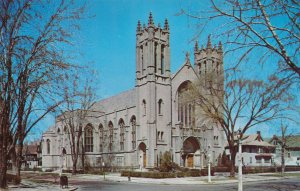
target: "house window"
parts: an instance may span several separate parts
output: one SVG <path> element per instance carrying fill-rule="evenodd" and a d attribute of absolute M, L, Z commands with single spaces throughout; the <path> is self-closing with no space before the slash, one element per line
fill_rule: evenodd
<path fill-rule="evenodd" d="M 291 158 L 291 154 L 292 153 L 288 152 L 288 158 Z"/>
<path fill-rule="evenodd" d="M 158 102 L 158 114 L 161 115 L 162 115 L 162 106 L 163 102 L 161 98 Z"/>
<path fill-rule="evenodd" d="M 93 130 L 91 126 L 87 126 L 85 129 L 85 134 L 83 135 L 85 135 L 84 139 L 85 143 L 85 152 L 93 152 Z"/>
<path fill-rule="evenodd" d="M 111 151 L 113 150 L 113 123 L 110 121 L 108 125 L 109 131 L 109 143 L 108 147 L 110 148 L 108 148 L 110 152 Z"/>
<path fill-rule="evenodd" d="M 262 163 L 262 158 L 261 157 L 257 157 L 256 159 L 256 163 L 260 163 L 258 164 Z"/>
<path fill-rule="evenodd" d="M 252 164 L 252 157 L 248 158 L 250 159 L 250 164 Z"/>
<path fill-rule="evenodd" d="M 124 149 L 125 135 L 125 127 L 123 119 L 120 119 L 119 123 L 120 133 L 120 150 L 123 151 Z"/>
<path fill-rule="evenodd" d="M 100 146 L 100 152 L 103 152 L 103 148 L 104 138 L 104 131 L 103 126 L 101 123 L 99 126 L 99 139 L 100 143 L 99 148 Z"/>
<path fill-rule="evenodd" d="M 47 139 L 47 154 L 50 154 L 50 141 L 51 140 Z"/>

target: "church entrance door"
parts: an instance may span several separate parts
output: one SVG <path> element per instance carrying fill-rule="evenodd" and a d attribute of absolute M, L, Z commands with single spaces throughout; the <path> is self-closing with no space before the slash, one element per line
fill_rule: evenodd
<path fill-rule="evenodd" d="M 189 154 L 187 157 L 187 167 L 189 168 L 193 168 L 194 166 L 194 158 L 192 154 Z"/>
<path fill-rule="evenodd" d="M 145 168 L 147 165 L 147 158 L 146 151 L 146 147 L 145 143 L 141 142 L 143 143 L 140 143 L 138 148 L 139 150 L 139 164 L 140 168 Z"/>
<path fill-rule="evenodd" d="M 182 153 L 182 157 L 184 166 L 187 166 L 189 168 L 194 168 L 195 166 L 195 158 L 194 156 L 196 152 L 200 150 L 200 145 L 198 141 L 195 137 L 189 137 L 183 142 Z"/>

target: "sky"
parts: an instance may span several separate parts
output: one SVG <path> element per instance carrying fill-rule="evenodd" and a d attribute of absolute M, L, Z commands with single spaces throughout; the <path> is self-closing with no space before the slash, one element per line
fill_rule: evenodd
<path fill-rule="evenodd" d="M 191 60 L 193 60 L 193 53 L 195 40 L 198 40 L 199 46 L 206 45 L 208 35 L 214 32 L 212 28 L 208 27 L 200 36 L 194 37 L 198 34 L 196 21 L 183 15 L 178 15 L 182 9 L 192 13 L 197 13 L 197 10 L 205 10 L 209 7 L 206 1 L 192 0 L 132 0 L 94 0 L 87 3 L 87 14 L 89 18 L 84 19 L 80 22 L 81 28 L 80 32 L 75 34 L 74 43 L 74 50 L 81 54 L 77 61 L 84 63 L 97 72 L 96 87 L 97 94 L 100 99 L 108 97 L 133 88 L 135 84 L 135 57 L 136 29 L 138 20 L 147 25 L 149 14 L 151 11 L 156 25 L 159 23 L 163 26 L 164 21 L 167 17 L 169 24 L 170 32 L 171 72 L 174 73 L 180 68 L 184 61 L 186 52 L 190 52 Z M 54 124 L 54 116 L 48 115 L 39 125 L 38 130 L 32 133 L 31 137 L 35 138 L 38 136 L 50 126 Z M 212 43 L 217 44 L 221 39 L 212 38 Z M 83 3 L 77 0 L 76 3 Z M 268 137 L 272 134 L 268 132 Z"/>

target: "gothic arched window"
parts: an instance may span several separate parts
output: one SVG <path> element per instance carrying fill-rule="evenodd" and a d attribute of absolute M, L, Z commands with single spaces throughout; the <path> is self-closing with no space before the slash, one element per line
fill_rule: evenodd
<path fill-rule="evenodd" d="M 50 140 L 48 138 L 46 142 L 47 142 L 47 154 L 50 154 Z"/>
<path fill-rule="evenodd" d="M 123 151 L 124 149 L 125 135 L 125 125 L 123 119 L 120 119 L 119 121 L 120 135 L 120 150 Z"/>
<path fill-rule="evenodd" d="M 108 125 L 109 131 L 109 143 L 108 147 L 109 151 L 112 151 L 113 149 L 113 129 L 114 131 L 113 123 L 110 121 Z"/>
<path fill-rule="evenodd" d="M 100 145 L 99 143 L 100 151 L 101 152 L 103 152 L 103 148 L 104 138 L 104 131 L 103 126 L 101 123 L 99 126 L 99 137 Z"/>
<path fill-rule="evenodd" d="M 143 110 L 143 115 L 146 115 L 146 103 L 145 98 L 142 102 Z"/>
<path fill-rule="evenodd" d="M 164 58 L 165 47 L 163 44 L 161 47 L 161 74 L 164 74 L 165 68 L 165 56 Z"/>
<path fill-rule="evenodd" d="M 158 102 L 158 114 L 161 115 L 162 113 L 162 106 L 163 102 L 161 98 Z"/>
<path fill-rule="evenodd" d="M 135 116 L 132 116 L 131 120 L 130 123 L 131 121 L 132 131 L 132 149 L 135 149 L 136 147 L 136 120 Z"/>
<path fill-rule="evenodd" d="M 195 109 L 194 102 L 189 100 L 184 99 L 185 95 L 189 90 L 191 83 L 190 81 L 184 81 L 179 87 L 177 93 L 178 91 L 178 97 L 177 95 L 178 103 L 178 109 L 177 107 L 178 115 L 178 121 L 180 121 L 182 125 L 183 125 L 186 127 L 190 127 L 195 126 Z"/>
<path fill-rule="evenodd" d="M 85 128 L 84 135 L 85 151 L 86 152 L 93 152 L 93 128 L 89 125 Z"/>

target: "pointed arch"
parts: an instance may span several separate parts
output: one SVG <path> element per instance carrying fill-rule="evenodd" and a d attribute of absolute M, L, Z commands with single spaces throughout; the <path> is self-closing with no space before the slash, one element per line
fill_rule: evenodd
<path fill-rule="evenodd" d="M 113 135 L 114 127 L 112 121 L 109 121 L 108 125 L 109 131 L 109 139 L 108 150 L 111 151 L 113 150 Z"/>
<path fill-rule="evenodd" d="M 47 147 L 47 154 L 50 154 L 50 148 L 51 144 L 50 146 L 50 140 L 48 138 L 46 142 L 47 144 L 46 143 Z"/>
<path fill-rule="evenodd" d="M 178 119 L 184 127 L 194 127 L 195 125 L 195 111 L 194 102 L 189 100 L 185 100 L 185 94 L 188 92 L 192 85 L 192 82 L 188 80 L 180 84 L 180 85 L 177 90 L 177 104 L 178 102 L 177 109 Z"/>
<path fill-rule="evenodd" d="M 123 119 L 121 118 L 120 118 L 118 123 L 120 132 L 120 150 L 123 151 L 124 151 L 125 137 L 125 124 Z"/>
<path fill-rule="evenodd" d="M 163 100 L 161 99 L 159 99 L 158 104 L 158 114 L 161 115 L 162 115 L 162 110 Z"/>
<path fill-rule="evenodd" d="M 93 126 L 90 124 L 89 124 L 85 127 L 84 132 L 84 138 L 85 148 L 85 152 L 93 152 Z"/>
<path fill-rule="evenodd" d="M 133 150 L 136 149 L 136 119 L 135 115 L 133 115 L 130 120 L 131 127 L 132 133 L 132 148 Z"/>
<path fill-rule="evenodd" d="M 146 111 L 147 109 L 146 104 L 146 100 L 144 98 L 142 101 L 143 113 L 143 115 L 146 115 Z"/>
<path fill-rule="evenodd" d="M 100 152 L 103 152 L 104 136 L 104 128 L 101 122 L 99 125 L 99 148 Z"/>

